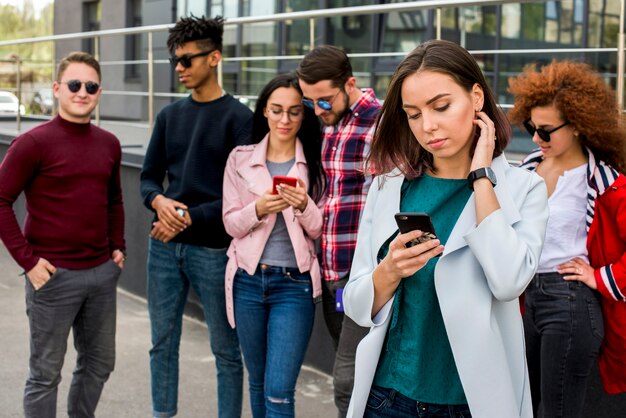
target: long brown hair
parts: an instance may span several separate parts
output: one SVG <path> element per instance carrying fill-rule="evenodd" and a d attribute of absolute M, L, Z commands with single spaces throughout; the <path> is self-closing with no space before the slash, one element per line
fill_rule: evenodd
<path fill-rule="evenodd" d="M 497 139 L 493 156 L 499 156 L 509 143 L 511 135 L 511 127 L 504 113 L 496 104 L 495 99 L 481 71 L 473 57 L 462 47 L 452 42 L 441 40 L 433 40 L 424 43 L 416 48 L 404 58 L 393 74 L 385 100 L 378 118 L 374 137 L 367 163 L 368 170 L 374 174 L 382 174 L 387 173 L 398 167 L 405 176 L 410 179 L 421 175 L 426 168 L 434 172 L 432 155 L 420 146 L 409 126 L 406 114 L 402 108 L 401 90 L 403 82 L 407 77 L 420 71 L 433 71 L 451 76 L 465 91 L 470 92 L 475 84 L 479 85 L 484 93 L 484 102 L 482 110 L 492 119 L 495 125 Z M 472 155 L 478 138 L 476 134 L 471 151 Z"/>

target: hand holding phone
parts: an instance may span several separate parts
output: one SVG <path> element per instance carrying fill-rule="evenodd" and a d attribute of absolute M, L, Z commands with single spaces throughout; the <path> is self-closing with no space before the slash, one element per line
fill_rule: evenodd
<path fill-rule="evenodd" d="M 290 186 L 295 187 L 297 186 L 297 178 L 293 177 L 285 176 L 273 176 L 273 181 L 272 194 L 278 194 L 278 192 L 276 188 L 277 186 L 282 184 L 286 184 Z"/>
<path fill-rule="evenodd" d="M 420 244 L 429 240 L 437 238 L 433 224 L 429 215 L 425 213 L 415 212 L 400 212 L 395 215 L 396 222 L 400 231 L 402 234 L 416 230 L 422 231 L 422 235 L 419 237 L 412 240 L 406 244 L 407 248 Z"/>

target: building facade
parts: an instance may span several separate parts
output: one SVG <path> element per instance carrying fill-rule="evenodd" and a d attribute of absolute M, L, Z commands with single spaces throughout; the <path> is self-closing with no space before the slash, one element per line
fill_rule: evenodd
<path fill-rule="evenodd" d="M 555 58 L 584 60 L 604 74 L 608 82 L 614 85 L 617 59 L 615 52 L 558 52 L 563 48 L 613 48 L 617 46 L 620 0 L 567 0 L 479 7 L 441 9 L 441 37 L 461 44 L 471 51 L 484 51 L 474 54 L 492 84 L 500 103 L 505 105 L 511 101 L 506 89 L 508 77 L 517 73 L 530 62 L 546 63 Z M 388 3 L 392 0 L 108 0 L 55 0 L 55 34 L 148 25 L 173 23 L 180 16 L 222 15 L 227 18 L 250 16 L 265 16 L 286 12 Z M 436 37 L 436 13 L 433 9 L 375 15 L 341 16 L 315 20 L 315 44 L 333 44 L 343 48 L 350 54 L 401 53 L 395 56 L 351 58 L 360 85 L 373 87 L 379 96 L 384 98 L 390 77 L 402 56 L 423 41 Z M 302 55 L 309 51 L 309 19 L 239 25 L 226 25 L 224 44 L 223 84 L 226 90 L 236 95 L 254 97 L 273 75 L 294 70 L 298 59 L 278 59 L 279 56 Z M 103 66 L 105 92 L 147 92 L 147 65 L 143 63 L 120 64 L 120 61 L 146 60 L 147 54 L 147 35 L 102 37 L 98 50 Z M 130 96 L 107 94 L 103 96 L 101 110 L 103 117 L 136 120 L 147 120 L 147 98 L 138 94 Z M 155 73 L 155 89 L 157 93 L 184 93 L 167 61 L 169 54 L 165 47 L 166 31 L 154 35 Z M 80 49 L 95 52 L 94 40 L 58 41 L 55 52 L 58 58 L 71 50 Z M 549 53 L 490 53 L 494 50 L 524 50 L 537 48 L 553 50 Z M 157 110 L 176 98 L 158 97 L 155 104 Z M 247 60 L 241 57 L 268 57 L 261 60 Z"/>

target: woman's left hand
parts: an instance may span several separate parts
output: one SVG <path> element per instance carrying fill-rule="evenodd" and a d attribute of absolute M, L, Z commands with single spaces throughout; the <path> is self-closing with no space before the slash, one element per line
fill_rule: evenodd
<path fill-rule="evenodd" d="M 597 285 L 594 273 L 594 269 L 590 265 L 580 258 L 576 257 L 570 261 L 557 266 L 557 271 L 561 274 L 566 275 L 563 280 L 574 281 L 580 281 L 592 289 L 597 289 Z"/>
<path fill-rule="evenodd" d="M 478 111 L 473 122 L 480 131 L 480 136 L 477 142 L 471 164 L 470 171 L 473 171 L 482 168 L 491 166 L 493 154 L 495 148 L 496 136 L 495 126 L 493 122 L 485 112 Z"/>
<path fill-rule="evenodd" d="M 301 179 L 298 179 L 298 186 L 294 187 L 286 184 L 281 184 L 276 187 L 278 193 L 289 205 L 302 212 L 305 210 L 308 202 L 308 197 L 306 189 L 305 184 Z"/>

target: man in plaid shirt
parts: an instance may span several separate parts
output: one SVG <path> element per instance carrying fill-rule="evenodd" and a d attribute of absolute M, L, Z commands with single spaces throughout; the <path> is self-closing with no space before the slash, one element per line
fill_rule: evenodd
<path fill-rule="evenodd" d="M 335 365 L 333 370 L 335 401 L 340 417 L 346 416 L 354 379 L 354 360 L 356 348 L 369 329 L 360 327 L 344 314 L 341 299 L 342 290 L 348 279 L 355 248 L 358 226 L 372 178 L 364 174 L 364 163 L 368 154 L 380 105 L 372 89 L 359 90 L 348 57 L 341 49 L 331 46 L 319 46 L 307 54 L 298 66 L 297 73 L 304 96 L 303 104 L 312 108 L 325 126 L 322 150 L 322 162 L 327 178 L 327 198 L 323 211 L 323 231 L 321 241 L 322 259 L 324 317 L 336 349 Z"/>

